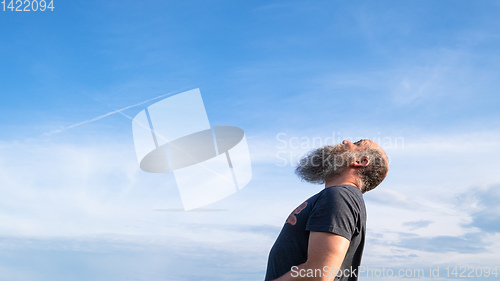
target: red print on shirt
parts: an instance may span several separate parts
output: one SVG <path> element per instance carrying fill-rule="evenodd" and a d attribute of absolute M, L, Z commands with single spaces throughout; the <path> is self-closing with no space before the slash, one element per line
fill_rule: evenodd
<path fill-rule="evenodd" d="M 304 202 L 299 206 L 291 213 L 287 219 L 286 223 L 290 223 L 291 225 L 295 225 L 297 223 L 297 219 L 296 215 L 300 213 L 307 205 L 307 202 Z"/>

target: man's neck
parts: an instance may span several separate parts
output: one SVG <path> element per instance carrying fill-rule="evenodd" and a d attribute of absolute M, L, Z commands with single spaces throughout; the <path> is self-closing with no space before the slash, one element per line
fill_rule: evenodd
<path fill-rule="evenodd" d="M 351 185 L 356 187 L 361 190 L 359 182 L 359 178 L 354 176 L 350 173 L 343 173 L 329 180 L 325 183 L 325 188 L 336 185 Z"/>

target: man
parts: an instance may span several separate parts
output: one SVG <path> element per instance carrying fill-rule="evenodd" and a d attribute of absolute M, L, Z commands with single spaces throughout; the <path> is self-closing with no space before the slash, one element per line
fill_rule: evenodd
<path fill-rule="evenodd" d="M 288 218 L 270 252 L 265 280 L 285 281 L 292 280 L 357 280 L 365 238 L 366 212 L 362 194 L 373 189 L 381 183 L 388 173 L 388 159 L 385 153 L 379 145 L 370 140 L 363 139 L 355 143 L 345 140 L 341 143 L 334 146 L 325 146 L 312 151 L 300 160 L 295 172 L 304 181 L 319 184 L 325 184 L 325 189 L 308 199 L 294 210 Z"/>

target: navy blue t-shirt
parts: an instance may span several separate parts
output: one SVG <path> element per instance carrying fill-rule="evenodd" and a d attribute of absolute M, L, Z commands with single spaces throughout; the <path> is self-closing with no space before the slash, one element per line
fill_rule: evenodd
<path fill-rule="evenodd" d="M 269 255 L 265 281 L 273 280 L 292 270 L 292 266 L 297 266 L 307 261 L 308 244 L 310 231 L 329 232 L 342 236 L 351 241 L 340 270 L 348 274 L 334 280 L 357 280 L 358 272 L 364 245 L 366 222 L 366 211 L 362 193 L 357 187 L 349 185 L 340 185 L 326 188 L 305 201 L 292 212 L 288 218 L 271 250 Z"/>

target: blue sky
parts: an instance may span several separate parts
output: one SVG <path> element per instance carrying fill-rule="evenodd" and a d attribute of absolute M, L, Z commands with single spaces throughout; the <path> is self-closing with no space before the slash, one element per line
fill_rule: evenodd
<path fill-rule="evenodd" d="M 0 95 L 0 191 L 0 280 L 262 280 L 268 252 L 289 212 L 322 187 L 301 183 L 293 174 L 293 166 L 298 157 L 318 145 L 348 139 L 369 138 L 381 141 L 391 160 L 390 175 L 380 187 L 365 195 L 368 212 L 368 236 L 363 264 L 368 267 L 419 268 L 454 266 L 498 266 L 500 248 L 498 159 L 500 155 L 499 76 L 500 72 L 499 1 L 438 1 L 412 1 L 140 1 L 55 1 L 53 12 L 20 12 L 0 11 Z M 135 155 L 130 119 L 153 101 L 92 121 L 96 117 L 170 93 L 178 93 L 199 87 L 212 125 L 235 125 L 245 130 L 252 160 L 253 180 L 241 192 L 209 206 L 221 212 L 165 212 L 182 206 L 172 174 L 150 175 L 140 170 Z"/>

